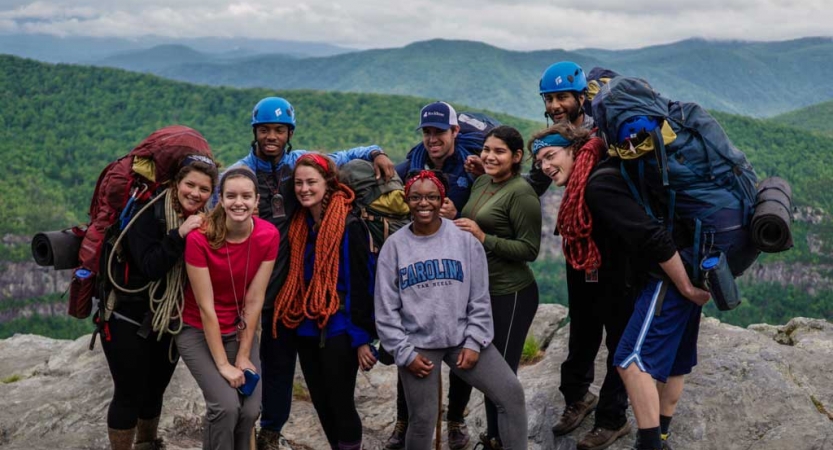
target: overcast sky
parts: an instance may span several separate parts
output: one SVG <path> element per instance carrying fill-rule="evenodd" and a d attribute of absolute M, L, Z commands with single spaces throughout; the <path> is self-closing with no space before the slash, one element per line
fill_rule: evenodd
<path fill-rule="evenodd" d="M 355 48 L 398 47 L 412 42 L 438 38 L 474 40 L 513 50 L 597 48 L 621 49 L 673 42 L 692 37 L 712 39 L 781 40 L 803 37 L 833 35 L 833 0 L 466 0 L 354 0 L 347 2 L 331 0 L 40 0 L 0 0 L 0 33 L 38 33 L 108 37 L 130 37 L 149 34 L 177 37 L 218 36 L 325 42 Z"/>

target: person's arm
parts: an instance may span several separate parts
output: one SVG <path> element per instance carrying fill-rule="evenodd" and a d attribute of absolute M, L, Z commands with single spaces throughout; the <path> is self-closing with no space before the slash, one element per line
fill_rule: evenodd
<path fill-rule="evenodd" d="M 376 145 L 372 145 L 367 147 L 356 147 L 351 149 L 334 152 L 328 154 L 335 162 L 338 167 L 354 159 L 362 159 L 373 163 L 377 179 L 382 178 L 389 180 L 395 172 L 394 164 L 384 152 L 382 148 Z"/>
<path fill-rule="evenodd" d="M 150 281 L 161 280 L 182 257 L 185 247 L 185 235 L 194 228 L 194 224 L 202 222 L 200 216 L 194 215 L 188 218 L 181 227 L 166 233 L 162 230 L 163 226 L 156 218 L 154 212 L 154 204 L 140 215 L 136 219 L 132 226 L 128 229 L 126 238 L 131 263 Z M 166 201 L 160 198 L 160 202 Z"/>
<path fill-rule="evenodd" d="M 373 290 L 371 283 L 369 237 L 367 230 L 361 221 L 355 220 L 349 223 L 345 231 L 345 236 L 347 240 L 348 254 L 346 261 L 349 266 L 349 273 L 350 303 L 348 311 L 348 330 L 353 348 L 370 343 L 376 333 L 373 312 L 374 307 Z"/>
<path fill-rule="evenodd" d="M 482 243 L 484 248 L 496 256 L 507 260 L 521 262 L 530 262 L 536 260 L 540 248 L 542 223 L 540 202 L 538 198 L 530 193 L 522 193 L 518 195 L 510 196 L 503 201 L 501 206 L 508 209 L 509 222 L 513 230 L 514 238 L 503 238 L 486 233 L 471 219 L 458 219 L 454 222 L 462 229 L 469 232 Z"/>
<path fill-rule="evenodd" d="M 409 366 L 417 356 L 415 348 L 409 341 L 403 325 L 401 316 L 402 302 L 398 281 L 398 250 L 389 239 L 382 248 L 378 259 L 375 287 L 375 308 L 376 326 L 382 346 L 393 356 L 398 366 L 403 367 Z"/>
<path fill-rule="evenodd" d="M 670 260 L 676 252 L 675 243 L 664 225 L 647 214 L 644 209 L 634 198 L 619 171 L 606 169 L 604 173 L 593 176 L 585 189 L 585 201 L 590 211 L 595 226 L 602 226 L 616 237 L 618 242 L 630 253 L 638 253 L 648 261 L 659 263 Z"/>
<path fill-rule="evenodd" d="M 470 293 L 467 305 L 467 324 L 464 332 L 465 340 L 463 346 L 478 353 L 490 344 L 493 338 L 493 324 L 492 311 L 489 291 L 488 266 L 486 255 L 482 245 L 477 245 L 477 242 L 471 241 L 467 244 L 468 248 L 469 269 L 468 274 L 470 281 Z"/>
<path fill-rule="evenodd" d="M 261 263 L 252 281 L 248 287 L 245 299 L 244 308 L 244 318 L 246 325 L 245 329 L 238 332 L 240 344 L 234 366 L 241 370 L 249 369 L 257 371 L 256 367 L 252 364 L 250 356 L 255 333 L 260 322 L 260 317 L 264 301 L 266 288 L 275 263 L 274 259 L 261 262 Z"/>
<path fill-rule="evenodd" d="M 537 164 L 533 164 L 532 167 L 528 173 L 521 175 L 533 189 L 539 197 L 543 195 L 551 185 L 553 181 L 552 179 L 544 174 L 542 170 Z"/>
<path fill-rule="evenodd" d="M 700 306 L 706 305 L 710 298 L 710 294 L 708 291 L 695 287 L 691 282 L 681 258 L 678 252 L 675 252 L 673 256 L 668 260 L 659 263 L 660 266 L 683 296 Z"/>
<path fill-rule="evenodd" d="M 213 289 L 208 268 L 195 266 L 187 262 L 186 270 L 199 310 L 205 338 L 216 367 L 220 373 L 234 389 L 240 386 L 245 382 L 244 373 L 229 362 L 223 345 L 219 323 L 214 306 Z"/>

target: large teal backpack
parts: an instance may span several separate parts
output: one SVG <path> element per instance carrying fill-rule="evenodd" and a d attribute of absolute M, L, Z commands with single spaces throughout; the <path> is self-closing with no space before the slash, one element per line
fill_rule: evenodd
<path fill-rule="evenodd" d="M 654 151 L 634 159 L 622 159 L 621 171 L 635 197 L 642 202 L 649 214 L 653 214 L 647 201 L 641 201 L 645 196 L 645 190 L 659 192 L 665 201 L 669 230 L 679 220 L 689 223 L 693 231 L 693 246 L 687 254 L 695 278 L 699 277 L 699 261 L 715 249 L 726 253 L 732 272 L 736 277 L 753 263 L 758 254 L 749 236 L 749 226 L 755 203 L 757 176 L 744 154 L 733 145 L 720 125 L 707 111 L 697 104 L 669 100 L 658 93 L 644 80 L 627 77 L 616 77 L 603 86 L 592 103 L 593 117 L 601 135 L 610 146 L 618 144 L 620 128 L 630 119 L 640 115 L 655 119 L 661 125 L 648 132 L 654 143 Z M 666 123 L 677 137 L 667 144 L 661 130 Z"/>

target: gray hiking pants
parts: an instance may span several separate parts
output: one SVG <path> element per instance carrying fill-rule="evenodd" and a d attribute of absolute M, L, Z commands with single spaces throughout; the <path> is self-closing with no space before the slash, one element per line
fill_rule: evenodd
<path fill-rule="evenodd" d="M 238 393 L 219 372 L 212 357 L 203 331 L 186 325 L 175 339 L 180 355 L 202 391 L 206 405 L 203 436 L 203 449 L 218 450 L 249 450 L 252 433 L 256 420 L 260 412 L 262 382 L 258 384 L 251 396 L 245 397 Z M 235 333 L 222 338 L 228 360 L 233 364 L 236 358 L 239 345 Z M 252 364 L 261 372 L 258 338 L 255 336 L 250 357 Z"/>
<path fill-rule="evenodd" d="M 426 378 L 418 378 L 405 367 L 398 368 L 403 385 L 410 414 L 405 447 L 409 450 L 430 450 L 438 413 L 438 387 L 442 361 L 445 361 L 452 371 L 470 385 L 484 393 L 496 406 L 499 419 L 499 430 L 504 450 L 527 450 L 527 418 L 525 404 L 524 391 L 520 382 L 501 355 L 492 344 L 481 351 L 478 362 L 473 368 L 466 370 L 457 369 L 456 362 L 463 347 L 429 350 L 416 348 L 417 352 L 433 362 L 434 368 Z"/>

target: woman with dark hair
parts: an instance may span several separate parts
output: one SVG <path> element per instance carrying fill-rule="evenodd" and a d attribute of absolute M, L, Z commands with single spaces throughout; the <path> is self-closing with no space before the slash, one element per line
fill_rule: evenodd
<path fill-rule="evenodd" d="M 149 202 L 137 205 L 139 212 L 123 237 L 119 259 L 114 257 L 113 281 L 127 290 L 136 291 L 130 294 L 115 289 L 108 295 L 116 299 L 109 320 L 102 325 L 102 345 L 114 383 L 114 390 L 107 414 L 108 433 L 111 449 L 118 450 L 162 448 L 162 440 L 156 435 L 164 396 L 179 357 L 169 358 L 172 334 L 177 330 L 155 328 L 150 324 L 170 318 L 169 310 L 155 311 L 162 300 L 181 306 L 185 273 L 182 261 L 185 245 L 185 236 L 202 223 L 202 212 L 213 190 L 217 177 L 217 168 L 212 159 L 199 155 L 185 157 L 170 185 Z M 103 252 L 102 267 L 107 267 L 111 250 Z M 95 320 L 101 321 L 100 314 L 95 314 Z"/>
<path fill-rule="evenodd" d="M 485 173 L 475 181 L 469 200 L 462 211 L 462 218 L 455 220 L 455 224 L 461 229 L 470 233 L 483 245 L 487 255 L 492 313 L 495 320 L 493 343 L 513 371 L 517 372 L 525 340 L 539 303 L 538 287 L 528 263 L 535 260 L 539 252 L 542 222 L 540 201 L 534 190 L 519 174 L 524 153 L 523 138 L 515 128 L 500 125 L 487 133 L 481 156 Z M 479 437 L 486 448 L 500 448 L 501 438 L 498 414 L 493 402 L 488 397 L 485 402 L 487 415 L 487 431 Z"/>
<path fill-rule="evenodd" d="M 239 167 L 225 171 L 221 179 L 219 201 L 199 230 L 188 235 L 185 256 L 186 268 L 190 282 L 186 290 L 183 316 L 184 328 L 176 337 L 176 343 L 183 360 L 203 392 L 206 408 L 203 448 L 215 450 L 248 450 L 253 427 L 260 411 L 261 387 L 259 383 L 249 395 L 238 389 L 247 381 L 244 371 L 261 372 L 256 334 L 267 283 L 273 267 L 279 243 L 278 232 L 273 225 L 253 215 L 258 203 L 255 174 L 249 168 Z"/>
<path fill-rule="evenodd" d="M 377 361 L 369 345 L 375 334 L 372 289 L 370 285 L 369 237 L 363 223 L 350 212 L 355 195 L 352 190 L 339 182 L 335 163 L 327 156 L 310 152 L 297 159 L 294 171 L 295 194 L 302 208 L 293 216 L 289 231 L 290 249 L 289 275 L 275 301 L 272 332 L 276 336 L 279 322 L 290 329 L 297 329 L 298 356 L 310 396 L 331 448 L 342 450 L 361 450 L 362 424 L 355 405 L 354 394 L 358 367 L 369 371 Z"/>
<path fill-rule="evenodd" d="M 499 425 L 507 449 L 527 449 L 527 421 L 523 388 L 493 343 L 492 316 L 489 300 L 486 256 L 482 244 L 448 220 L 441 217 L 440 212 L 448 187 L 441 175 L 425 169 L 409 180 L 405 187 L 406 198 L 412 212 L 413 222 L 388 238 L 380 253 L 376 279 L 376 322 L 382 344 L 394 357 L 404 389 L 409 411 L 409 419 L 405 440 L 405 449 L 429 450 L 438 413 L 437 394 L 441 362 L 445 361 L 453 372 L 470 385 L 479 389 L 497 405 L 501 420 Z"/>

